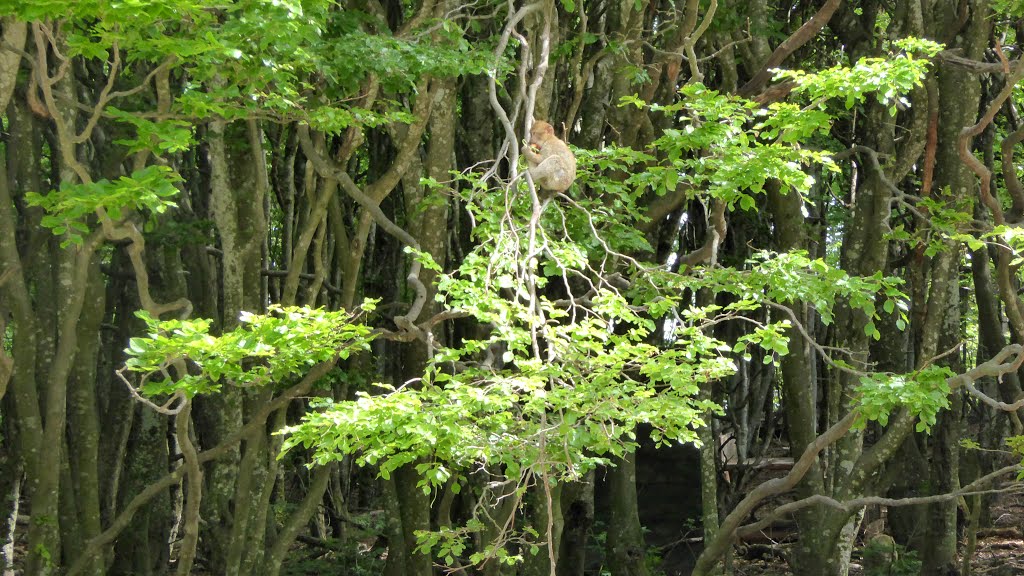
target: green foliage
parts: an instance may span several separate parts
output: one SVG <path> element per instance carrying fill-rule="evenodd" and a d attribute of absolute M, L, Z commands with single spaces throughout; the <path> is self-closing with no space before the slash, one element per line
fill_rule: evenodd
<path fill-rule="evenodd" d="M 496 193 L 467 173 L 457 177 L 469 186 L 464 198 L 474 221 L 477 247 L 464 257 L 458 269 L 438 277 L 438 299 L 446 309 L 459 310 L 492 329 L 488 337 L 439 348 L 421 380 L 398 389 L 378 383 L 381 394 L 360 393 L 353 402 L 324 401 L 300 423 L 285 430 L 285 448 L 307 447 L 319 465 L 353 455 L 358 464 L 375 466 L 385 478 L 403 465 L 415 464 L 424 492 L 459 487 L 483 464 L 500 471 L 521 489 L 531 479 L 571 480 L 600 464 L 609 464 L 636 448 L 635 428 L 649 423 L 655 443 L 692 442 L 703 415 L 718 407 L 695 399 L 700 386 L 735 372 L 734 354 L 744 354 L 748 346 L 762 347 L 766 363 L 788 353 L 790 321 L 785 315 L 757 325 L 732 346 L 713 337 L 709 327 L 773 304 L 810 303 L 829 324 L 840 301 L 876 320 L 879 305 L 905 322 L 906 300 L 900 280 L 881 276 L 855 277 L 803 253 L 758 253 L 742 270 L 720 267 L 672 272 L 635 261 L 617 268 L 630 288 L 617 288 L 602 281 L 611 262 L 651 247 L 636 225 L 645 221 L 640 199 L 647 193 L 664 194 L 684 186 L 696 196 L 719 198 L 731 207 L 752 208 L 769 178 L 779 181 L 784 189 L 806 194 L 814 181 L 805 168 L 815 165 L 836 169 L 823 153 L 807 150 L 799 143 L 828 129 L 830 118 L 826 112 L 779 104 L 763 111 L 754 103 L 696 86 L 685 87 L 682 103 L 661 110 L 679 116 L 683 127 L 669 130 L 653 144 L 658 156 L 613 146 L 601 151 L 577 150 L 580 189 L 592 194 L 576 194 L 568 207 L 558 198 L 544 211 L 531 253 L 526 252 L 532 203 L 526 194 Z M 513 564 L 535 547 L 527 532 L 518 537 L 518 548 L 496 543 L 468 554 L 470 538 L 483 527 L 473 519 L 464 525 L 419 535 L 419 546 L 449 564 L 468 555 L 471 563 L 490 558 Z M 682 296 L 704 290 L 735 296 L 725 304 L 699 307 Z M 869 335 L 880 336 L 871 321 Z"/>
<path fill-rule="evenodd" d="M 171 153 L 184 151 L 194 144 L 192 127 L 190 123 L 181 120 L 171 119 L 160 120 L 155 122 L 118 109 L 111 106 L 106 109 L 108 114 L 114 119 L 129 124 L 136 129 L 136 138 L 115 140 L 116 143 L 127 147 L 129 153 L 152 150 L 161 153 Z"/>
<path fill-rule="evenodd" d="M 895 43 L 905 51 L 899 56 L 883 58 L 861 58 L 852 68 L 838 66 L 816 73 L 810 73 L 799 70 L 776 70 L 776 78 L 795 82 L 794 93 L 806 95 L 814 105 L 819 106 L 832 99 L 842 99 L 847 110 L 865 101 L 868 94 L 873 94 L 878 102 L 889 107 L 890 114 L 896 115 L 897 105 L 909 106 L 909 102 L 903 95 L 921 84 L 928 67 L 928 61 L 914 58 L 913 53 L 919 53 L 931 58 L 942 49 L 942 45 L 926 40 L 909 38 Z"/>
<path fill-rule="evenodd" d="M 734 365 L 718 353 L 720 343 L 696 332 L 665 351 L 643 341 L 654 326 L 632 313 L 623 299 L 610 294 L 599 294 L 593 315 L 576 323 L 548 324 L 541 330 L 554 356 L 542 361 L 531 356 L 526 311 L 476 288 L 471 284 L 448 279 L 449 294 L 459 294 L 457 302 L 487 318 L 510 317 L 514 321 L 497 326 L 493 339 L 507 342 L 506 369 L 468 368 L 454 375 L 442 367 L 471 357 L 491 342 L 468 341 L 460 348 L 443 348 L 418 388 L 407 387 L 377 396 L 363 394 L 353 402 L 338 403 L 308 415 L 303 423 L 288 430 L 287 448 L 299 444 L 314 449 L 318 464 L 356 453 L 359 464 L 376 464 L 385 477 L 399 466 L 423 458 L 433 464 L 421 466 L 423 489 L 441 487 L 453 474 L 481 462 L 506 467 L 506 474 L 517 478 L 525 463 L 548 463 L 559 477 L 573 478 L 635 447 L 634 429 L 640 422 L 654 425 L 656 442 L 696 440 L 692 427 L 700 423 L 699 414 L 712 406 L 693 400 L 700 382 L 731 374 Z M 541 452 L 539 436 L 551 435 L 545 454 Z M 609 331 L 612 322 L 621 323 L 622 329 Z"/>
<path fill-rule="evenodd" d="M 159 321 L 140 311 L 135 314 L 147 324 L 148 337 L 131 338 L 126 352 L 130 357 L 126 362 L 126 368 L 143 376 L 142 393 L 151 396 L 167 395 L 181 390 L 189 396 L 217 392 L 224 383 L 240 386 L 258 386 L 284 383 L 303 374 L 314 365 L 337 358 L 345 359 L 353 352 L 366 349 L 373 336 L 369 327 L 353 322 L 354 316 L 350 313 L 303 307 L 286 307 L 272 306 L 266 315 L 242 313 L 240 327 L 217 336 L 210 333 L 211 321 L 204 319 Z M 179 360 L 185 362 L 188 369 L 186 373 L 171 374 L 171 368 Z M 367 302 L 363 310 L 372 309 L 372 302 Z"/>
<path fill-rule="evenodd" d="M 1024 17 L 1024 5 L 1018 0 L 992 0 L 992 7 L 995 12 L 1008 16 L 1015 17 Z"/>
<path fill-rule="evenodd" d="M 33 192 L 26 193 L 26 200 L 30 205 L 42 207 L 48 214 L 42 218 L 41 224 L 60 237 L 66 235 L 61 245 L 65 247 L 70 244 L 82 245 L 84 235 L 90 232 L 87 219 L 101 209 L 115 221 L 121 220 L 126 211 L 147 210 L 155 214 L 159 214 L 177 205 L 168 199 L 179 193 L 175 185 L 182 178 L 168 166 L 151 165 L 114 181 L 104 180 L 82 184 L 62 183 L 59 189 L 44 195 Z"/>
<path fill-rule="evenodd" d="M 730 209 L 737 205 L 746 211 L 756 207 L 755 195 L 763 192 L 766 181 L 776 180 L 783 192 L 794 190 L 805 195 L 815 180 L 803 170 L 802 166 L 819 165 L 838 170 L 824 153 L 799 146 L 798 141 L 828 128 L 830 117 L 822 112 L 802 112 L 793 105 L 775 104 L 764 110 L 756 102 L 710 90 L 701 84 L 690 84 L 681 89 L 682 99 L 670 106 L 651 106 L 652 110 L 680 115 L 681 127 L 668 129 L 653 144 L 666 158 L 666 165 L 632 175 L 629 181 L 635 185 L 646 185 L 661 195 L 681 184 L 727 202 Z M 643 102 L 635 98 L 623 98 L 623 105 L 645 106 Z"/>
<path fill-rule="evenodd" d="M 431 346 L 426 371 L 400 387 L 383 384 L 350 400 L 313 399 L 302 420 L 285 430 L 284 449 L 307 448 L 315 465 L 349 458 L 388 477 L 402 466 L 414 465 L 426 494 L 490 489 L 480 470 L 509 485 L 511 502 L 541 484 L 574 480 L 637 449 L 636 427 L 647 424 L 656 445 L 697 441 L 695 429 L 720 408 L 697 395 L 756 357 L 768 365 L 791 352 L 790 338 L 804 329 L 786 307 L 812 307 L 826 326 L 834 323 L 840 309 L 853 311 L 867 336 L 880 340 L 881 314 L 892 314 L 899 330 L 907 326 L 907 299 L 900 280 L 877 274 L 861 278 L 803 252 L 757 252 L 747 260 L 742 226 L 756 214 L 735 218 L 722 258 L 695 267 L 655 258 L 689 241 L 683 220 L 676 245 L 650 245 L 648 213 L 652 197 L 681 195 L 680 202 L 754 212 L 769 188 L 807 198 L 843 183 L 844 175 L 826 152 L 833 122 L 874 98 L 896 116 L 916 89 L 940 45 L 913 39 L 892 43 L 904 52 L 812 73 L 784 70 L 777 78 L 793 82 L 794 101 L 764 105 L 696 84 L 683 87 L 673 105 L 650 105 L 633 96 L 621 102 L 657 112 L 654 123 L 644 122 L 643 151 L 613 146 L 579 151 L 577 187 L 547 204 L 538 223 L 524 186 L 501 191 L 471 174 L 457 176 L 473 225 L 473 248 L 449 243 L 457 268 L 416 249 L 405 252 L 437 275 L 439 309 L 467 315 L 481 330 L 449 330 Z M 116 221 L 149 217 L 150 252 L 217 238 L 211 222 L 152 217 L 171 208 L 181 179 L 168 165 L 195 176 L 195 217 L 210 216 L 201 144 L 207 120 L 259 120 L 254 140 L 267 136 L 274 143 L 245 157 L 245 122 L 236 122 L 225 143 L 271 181 L 265 244 L 269 274 L 302 260 L 283 253 L 308 241 L 302 229 L 317 224 L 309 203 L 324 190 L 295 148 L 296 123 L 325 133 L 324 153 L 339 158 L 359 184 L 387 173 L 398 130 L 383 130 L 364 141 L 329 138 L 349 129 L 373 129 L 413 121 L 425 81 L 459 83 L 471 75 L 488 74 L 499 82 L 499 102 L 511 103 L 521 85 L 500 85 L 524 55 L 537 56 L 534 32 L 530 51 L 514 40 L 495 58 L 493 33 L 502 30 L 503 4 L 463 4 L 455 18 L 415 22 L 415 3 L 343 7 L 331 0 L 17 0 L 7 3 L 19 19 L 53 23 L 54 47 L 46 61 L 73 83 L 67 93 L 89 101 L 116 67 L 112 102 L 91 102 L 104 129 L 79 151 L 132 154 L 161 163 L 122 177 L 25 195 L 27 203 L 45 210 L 41 224 L 78 246 L 105 215 Z M 224 386 L 287 386 L 318 366 L 366 349 L 376 335 L 355 313 L 273 306 L 266 314 L 243 314 L 239 327 L 222 333 L 210 319 L 162 320 L 140 313 L 149 334 L 129 341 L 127 369 L 138 374 L 145 396 L 214 394 Z M 628 43 L 608 25 L 555 46 L 549 75 L 569 73 L 556 86 L 557 97 L 594 85 L 585 102 L 600 101 L 607 64 L 621 85 L 648 82 L 652 71 L 630 56 L 639 47 L 655 55 L 680 30 L 667 18 L 647 43 Z M 862 420 L 885 423 L 894 409 L 906 406 L 918 419 L 918 430 L 928 430 L 949 399 L 948 368 L 930 367 L 911 374 L 865 374 L 858 389 Z M 472 517 L 462 525 L 418 534 L 419 549 L 450 566 L 491 560 L 512 565 L 540 552 L 541 530 L 529 524 L 482 545 L 478 533 L 494 528 Z M 888 238 L 923 244 L 927 257 L 962 241 L 975 250 L 973 206 L 934 195 L 914 204 L 931 222 L 918 238 L 896 226 Z M 359 206 L 335 197 L 306 266 L 333 265 L 366 245 L 350 226 L 359 227 Z M 710 32 L 727 39 L 726 23 L 736 22 L 755 35 L 783 39 L 790 30 L 781 20 L 741 24 L 749 15 L 741 2 L 726 11 L 723 6 Z M 429 178 L 422 185 L 437 192 L 412 210 L 393 197 L 397 223 L 414 222 L 421 208 L 449 203 L 445 184 Z M 900 24 L 881 10 L 862 19 L 884 50 Z M 340 549 L 329 551 L 357 573 L 380 573 L 380 557 L 362 557 Z M 394 261 L 386 242 L 355 263 L 371 271 Z M 402 276 L 386 269 L 376 283 L 346 275 L 345 286 L 371 291 Z M 341 381 L 368 384 L 378 375 L 334 370 L 319 385 Z M 1016 227 L 992 233 L 1024 254 L 1024 237 Z M 575 0 L 559 0 L 575 29 L 587 28 Z M 455 97 L 455 115 L 479 104 L 461 89 Z M 57 162 L 52 140 L 43 139 L 40 166 Z M 125 160 L 114 155 L 84 164 L 115 170 Z M 170 110 L 153 111 L 156 93 L 170 88 Z M 331 567 L 294 563 L 285 572 L 330 572 Z M 290 499 L 275 498 L 276 521 L 285 522 Z M 828 251 L 841 235 L 835 228 L 824 231 Z M 1020 11 L 1005 0 L 993 0 L 996 11 Z M 1024 458 L 1024 441 L 1015 437 L 1009 445 Z M 647 128 L 669 126 L 650 143 Z M 247 186 L 247 175 L 233 174 L 232 185 Z M 809 44 L 809 55 L 828 57 L 826 51 Z M 485 493 L 466 497 L 486 508 Z M 589 126 L 588 105 L 581 105 L 583 126 Z M 16 94 L 25 97 L 25 67 Z M 762 241 L 767 225 L 749 236 Z M 392 31 L 395 22 L 416 24 Z"/>
<path fill-rule="evenodd" d="M 756 195 L 762 193 L 768 180 L 775 180 L 783 193 L 793 190 L 806 195 L 815 181 L 802 167 L 817 166 L 836 172 L 840 170 L 825 153 L 799 145 L 810 138 L 827 133 L 833 120 L 823 107 L 830 99 L 843 98 L 848 109 L 872 93 L 895 113 L 896 103 L 907 104 L 903 94 L 919 85 L 927 69 L 927 61 L 913 58 L 911 52 L 922 52 L 931 57 L 940 46 L 927 41 L 910 39 L 900 44 L 907 51 L 902 57 L 863 59 L 853 68 L 837 67 L 815 74 L 798 71 L 779 71 L 778 76 L 795 82 L 794 93 L 807 95 L 815 104 L 802 108 L 792 103 L 774 103 L 765 108 L 756 102 L 714 91 L 697 82 L 680 89 L 681 97 L 677 103 L 667 106 L 653 105 L 651 109 L 678 116 L 680 127 L 667 129 L 653 144 L 666 159 L 666 163 L 632 175 L 628 181 L 638 186 L 646 186 L 660 194 L 682 184 L 745 210 L 753 210 L 757 204 Z M 622 105 L 647 106 L 644 102 L 634 97 L 622 98 Z"/>
<path fill-rule="evenodd" d="M 385 89 L 398 93 L 414 91 L 416 83 L 425 76 L 446 77 L 485 72 L 492 59 L 488 43 L 470 44 L 458 24 L 452 21 L 426 21 L 422 25 L 429 33 L 411 29 L 400 36 L 390 34 L 386 23 L 360 10 L 336 10 L 331 0 L 279 0 L 272 2 L 216 2 L 209 0 L 128 0 L 113 2 L 89 0 L 14 0 L 9 11 L 26 21 L 60 18 L 70 57 L 109 62 L 116 48 L 124 64 L 162 64 L 188 80 L 182 91 L 173 95 L 171 114 L 178 118 L 204 119 L 218 117 L 230 120 L 257 117 L 307 121 L 315 128 L 333 134 L 352 126 L 377 126 L 387 122 L 411 121 L 403 106 L 387 105 L 388 96 L 382 96 L 380 109 L 368 110 L 352 105 L 367 77 L 375 74 Z M 126 111 L 111 109 L 115 119 L 135 125 L 138 138 L 120 141 L 132 151 L 143 149 L 165 152 L 181 151 L 191 143 L 191 128 L 185 121 L 168 119 L 153 121 Z M 119 79 L 141 85 L 147 69 L 143 66 L 123 66 Z"/>
<path fill-rule="evenodd" d="M 1011 265 L 1019 270 L 1021 265 L 1024 264 L 1024 229 L 1016 226 L 1004 226 L 996 226 L 984 237 L 1001 240 L 1013 253 L 1013 258 Z"/>
<path fill-rule="evenodd" d="M 489 67 L 492 56 L 488 47 L 484 44 L 473 46 L 465 38 L 464 31 L 453 22 L 433 23 L 435 33 L 430 35 L 416 35 L 411 38 L 400 38 L 386 34 L 370 33 L 361 28 L 354 27 L 354 22 L 341 15 L 340 26 L 344 32 L 340 42 L 332 43 L 324 53 L 326 70 L 330 80 L 355 89 L 369 73 L 378 75 L 387 86 L 393 89 L 410 88 L 421 76 L 428 75 L 442 77 L 456 76 L 463 73 L 482 73 Z"/>
<path fill-rule="evenodd" d="M 540 539 L 539 531 L 528 525 L 522 527 L 519 535 L 508 540 L 507 543 L 515 546 L 504 546 L 494 543 L 485 543 L 482 549 L 474 550 L 470 545 L 473 534 L 484 530 L 484 525 L 480 520 L 472 518 L 463 527 L 443 527 L 436 531 L 416 531 L 417 543 L 416 551 L 425 554 L 433 554 L 440 558 L 446 566 L 456 566 L 456 558 L 464 557 L 463 552 L 472 551 L 468 556 L 469 562 L 475 565 L 488 561 L 496 562 L 504 566 L 513 566 L 524 561 L 524 553 L 535 557 L 541 550 L 537 543 Z M 517 550 L 509 550 L 513 547 Z"/>
<path fill-rule="evenodd" d="M 873 373 L 862 376 L 857 391 L 860 398 L 860 426 L 869 420 L 876 420 L 883 425 L 887 424 L 890 413 L 897 407 L 905 407 L 918 419 L 916 430 L 927 432 L 936 422 L 937 412 L 949 406 L 950 388 L 947 379 L 953 377 L 954 373 L 949 368 L 940 366 L 929 366 L 912 374 Z"/>
<path fill-rule="evenodd" d="M 820 259 L 811 259 L 803 252 L 778 253 L 763 251 L 754 255 L 743 270 L 724 268 L 701 269 L 699 275 L 676 275 L 658 272 L 652 273 L 652 281 L 659 291 L 708 289 L 714 292 L 731 294 L 737 297 L 722 309 L 728 313 L 755 309 L 772 302 L 782 304 L 804 302 L 811 304 L 826 325 L 834 321 L 834 308 L 837 302 L 846 302 L 849 306 L 862 312 L 871 320 L 880 318 L 876 303 L 880 297 L 885 313 L 900 313 L 899 321 L 906 321 L 907 297 L 900 289 L 903 283 L 902 278 L 884 277 L 879 273 L 869 277 L 852 276 Z M 638 287 L 635 297 L 637 301 L 653 299 L 656 295 L 652 289 Z M 878 336 L 872 324 L 868 335 Z"/>
<path fill-rule="evenodd" d="M 973 198 L 953 197 L 947 189 L 944 194 L 921 198 L 916 206 L 929 216 L 928 226 L 919 231 L 916 241 L 925 245 L 925 255 L 931 257 L 963 242 L 970 250 L 977 250 L 984 246 L 984 242 L 972 233 L 976 227 L 973 212 L 975 202 Z M 900 230 L 893 237 L 904 240 L 912 238 Z"/>
<path fill-rule="evenodd" d="M 462 558 L 467 549 L 471 549 L 471 542 L 463 531 L 449 531 L 443 530 L 438 532 L 418 531 L 417 536 L 418 543 L 417 551 L 424 554 L 434 553 L 443 561 L 446 566 L 453 566 L 456 558 Z"/>
<path fill-rule="evenodd" d="M 286 430 L 285 448 L 302 446 L 313 451 L 314 462 L 323 464 L 352 454 L 360 465 L 374 465 L 385 478 L 402 465 L 415 464 L 425 493 L 461 483 L 483 464 L 502 470 L 512 482 L 546 474 L 554 480 L 573 480 L 599 464 L 608 464 L 636 448 L 635 427 L 649 423 L 655 443 L 693 442 L 703 414 L 717 407 L 695 399 L 701 385 L 734 373 L 733 348 L 712 336 L 709 326 L 774 302 L 810 301 L 831 322 L 833 305 L 842 300 L 876 318 L 876 294 L 883 293 L 887 311 L 906 308 L 898 280 L 880 276 L 859 279 L 803 254 L 760 254 L 743 270 L 717 268 L 674 272 L 636 267 L 629 271 L 630 289 L 621 291 L 598 281 L 576 293 L 576 279 L 593 277 L 595 264 L 615 255 L 607 232 L 616 218 L 626 227 L 639 192 L 629 183 L 608 183 L 593 172 L 601 166 L 619 168 L 641 158 L 626 150 L 588 156 L 588 181 L 603 181 L 624 211 L 547 210 L 537 235 L 542 248 L 533 254 L 523 253 L 530 207 L 524 198 L 493 194 L 469 195 L 481 244 L 464 258 L 458 270 L 439 276 L 439 299 L 447 309 L 458 309 L 492 328 L 489 337 L 440 348 L 420 382 L 399 388 L 379 384 L 382 395 L 361 394 L 352 402 L 323 402 L 300 423 Z M 480 529 L 472 519 L 467 525 L 420 535 L 420 546 L 444 559 L 462 558 L 472 534 Z M 788 352 L 788 318 L 761 325 L 743 338 L 743 344 L 764 347 L 769 361 Z M 680 296 L 705 288 L 738 296 L 730 305 L 699 307 Z M 520 555 L 499 543 L 469 555 L 472 563 L 495 557 L 514 564 Z M 489 364 L 479 359 L 497 346 L 501 360 Z M 568 292 L 570 297 L 558 301 L 547 295 Z M 521 550 L 529 551 L 528 538 L 522 535 Z"/>
<path fill-rule="evenodd" d="M 624 147 L 609 146 L 599 151 L 574 149 L 578 163 L 575 190 L 586 190 L 587 194 L 569 192 L 574 204 L 565 205 L 557 198 L 543 214 L 540 229 L 555 260 L 575 252 L 592 261 L 599 261 L 617 252 L 649 251 L 650 247 L 642 231 L 636 225 L 646 221 L 641 198 L 656 177 L 665 183 L 658 188 L 661 194 L 675 186 L 678 176 L 675 172 L 654 167 L 648 169 L 659 175 L 634 179 L 610 178 L 610 174 L 641 174 L 644 166 L 655 159 L 650 155 Z M 520 249 L 518 236 L 509 234 L 508 225 L 512 222 L 518 224 L 528 221 L 532 211 L 532 202 L 524 188 L 521 193 L 504 193 L 490 189 L 476 174 L 455 174 L 457 182 L 465 186 L 462 196 L 475 224 L 472 231 L 473 239 L 491 246 L 490 253 L 503 253 L 513 258 Z M 554 274 L 554 267 L 544 270 L 547 275 Z M 553 236 L 560 230 L 562 236 Z"/>
<path fill-rule="evenodd" d="M 1021 469 L 1017 476 L 1017 480 L 1024 480 L 1024 436 L 1013 436 L 1006 438 L 1005 441 L 1009 449 L 1013 452 L 1014 456 L 1022 458 Z"/>
<path fill-rule="evenodd" d="M 37 544 L 33 552 L 37 555 L 42 559 L 45 566 L 52 568 L 54 565 L 52 556 L 50 551 L 45 545 L 41 544 Z"/>

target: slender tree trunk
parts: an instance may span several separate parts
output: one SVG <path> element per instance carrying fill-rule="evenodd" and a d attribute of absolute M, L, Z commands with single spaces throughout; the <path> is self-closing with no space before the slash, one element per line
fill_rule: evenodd
<path fill-rule="evenodd" d="M 536 555 L 528 551 L 524 555 L 525 561 L 519 572 L 520 576 L 556 576 L 551 565 L 551 557 L 554 557 L 556 564 L 560 554 L 559 544 L 563 533 L 562 486 L 549 486 L 549 490 L 545 490 L 543 486 L 544 478 L 536 477 L 536 484 L 527 495 L 527 523 L 537 531 L 541 544 Z M 551 522 L 551 533 L 549 542 L 548 526 Z M 547 500 L 550 493 L 550 504 Z"/>
<path fill-rule="evenodd" d="M 712 425 L 712 414 L 704 414 L 705 424 L 697 430 L 701 445 L 699 449 L 700 457 L 701 515 L 704 542 L 711 542 L 717 537 L 720 525 L 718 495 L 718 477 L 719 441 L 714 432 Z M 711 397 L 710 391 L 704 390 L 702 394 L 702 399 L 707 399 Z M 716 576 L 720 571 L 711 572 L 709 576 Z M 710 387 L 711 382 L 704 384 L 703 389 Z"/>
<path fill-rule="evenodd" d="M 617 462 L 616 466 L 608 469 L 606 476 L 609 511 L 606 551 L 607 564 L 611 572 L 617 576 L 647 576 L 646 551 L 642 529 L 639 518 L 636 485 L 636 473 L 635 454 L 630 454 Z"/>
<path fill-rule="evenodd" d="M 68 402 L 69 411 L 68 424 L 76 432 L 68 438 L 74 500 L 73 505 L 77 512 L 80 533 L 78 537 L 84 541 L 94 537 L 102 531 L 99 466 L 99 450 L 101 429 L 100 416 L 96 400 L 96 373 L 100 344 L 100 327 L 105 311 L 105 289 L 99 269 L 99 262 L 94 262 L 90 269 L 86 297 L 90 305 L 83 312 L 79 327 L 79 360 L 73 370 Z M 97 558 L 93 563 L 91 574 L 101 575 L 106 573 L 102 558 Z"/>
<path fill-rule="evenodd" d="M 813 379 L 815 358 L 810 344 L 797 328 L 793 327 L 788 332 L 790 353 L 780 358 L 782 396 L 786 414 L 786 422 L 790 454 L 796 459 L 817 436 L 817 384 Z M 793 547 L 790 565 L 796 575 L 813 576 L 824 573 L 826 559 L 820 552 L 828 547 L 825 533 L 819 529 L 823 515 L 830 513 L 825 507 L 805 507 L 796 514 L 800 541 Z M 793 190 L 783 195 L 775 184 L 768 187 L 768 203 L 775 221 L 775 236 L 779 251 L 807 250 L 807 236 L 803 213 L 803 198 Z M 816 463 L 796 487 L 796 498 L 801 499 L 825 492 L 821 467 Z M 809 307 L 800 301 L 789 305 L 796 320 L 807 330 L 813 330 Z"/>

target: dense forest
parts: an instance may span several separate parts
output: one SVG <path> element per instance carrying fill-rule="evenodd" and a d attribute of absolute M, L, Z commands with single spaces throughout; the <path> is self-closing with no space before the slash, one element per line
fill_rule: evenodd
<path fill-rule="evenodd" d="M 0 571 L 5 575 L 348 575 L 626 576 L 750 574 L 752 556 L 769 557 L 768 573 L 807 576 L 977 574 L 978 535 L 1001 524 L 995 507 L 1024 493 L 1024 182 L 1024 4 L 1004 0 L 0 0 Z M 1024 574 L 1020 512 L 1009 524 L 1010 554 L 995 574 Z"/>

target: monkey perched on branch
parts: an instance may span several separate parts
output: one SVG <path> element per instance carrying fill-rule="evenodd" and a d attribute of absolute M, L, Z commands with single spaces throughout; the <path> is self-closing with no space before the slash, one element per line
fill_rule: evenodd
<path fill-rule="evenodd" d="M 531 129 L 529 142 L 525 144 L 522 153 L 526 158 L 529 174 L 540 190 L 539 198 L 544 201 L 568 189 L 576 178 L 576 158 L 564 141 L 555 136 L 552 125 L 544 121 L 536 120 Z"/>

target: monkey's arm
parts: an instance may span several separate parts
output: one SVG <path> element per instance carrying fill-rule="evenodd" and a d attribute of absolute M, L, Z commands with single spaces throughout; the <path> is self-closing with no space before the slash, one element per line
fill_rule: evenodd
<path fill-rule="evenodd" d="M 531 168 L 541 163 L 543 159 L 541 155 L 533 149 L 531 144 L 525 142 L 521 153 L 526 159 L 528 164 Z"/>

